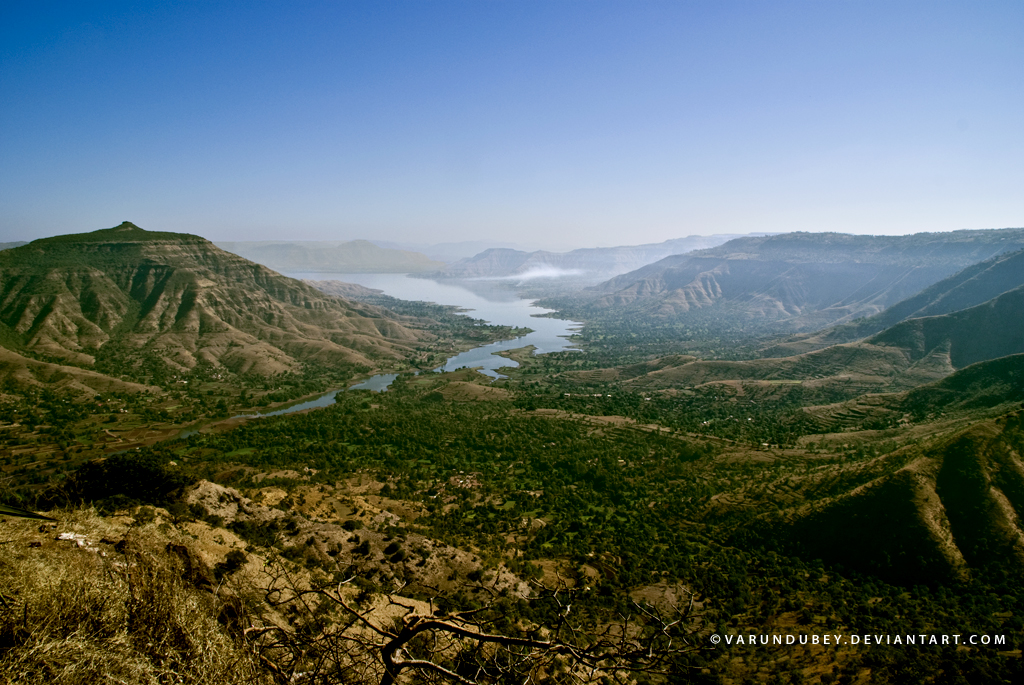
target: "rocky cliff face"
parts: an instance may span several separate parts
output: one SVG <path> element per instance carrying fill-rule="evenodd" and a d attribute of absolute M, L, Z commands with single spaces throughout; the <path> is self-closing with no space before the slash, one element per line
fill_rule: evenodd
<path fill-rule="evenodd" d="M 402 357 L 420 341 L 432 337 L 410 320 L 399 320 L 374 307 L 323 294 L 305 284 L 220 249 L 197 235 L 148 232 L 127 222 L 112 229 L 40 240 L 0 253 L 0 344 L 19 352 L 56 359 L 81 366 L 91 366 L 102 348 L 116 342 L 130 352 L 142 352 L 183 370 L 204 361 L 240 372 L 271 374 L 296 368 L 301 361 L 342 362 L 374 367 L 378 361 Z"/>

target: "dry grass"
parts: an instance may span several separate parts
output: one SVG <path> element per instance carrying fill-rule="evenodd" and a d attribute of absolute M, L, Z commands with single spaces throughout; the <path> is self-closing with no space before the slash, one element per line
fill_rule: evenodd
<path fill-rule="evenodd" d="M 89 512 L 73 512 L 62 517 L 57 529 L 40 531 L 34 522 L 5 520 L 1 525 L 5 553 L 0 560 L 0 682 L 43 683 L 50 685 L 109 683 L 193 683 L 216 684 L 268 682 L 252 654 L 216 620 L 221 603 L 213 593 L 189 585 L 183 578 L 179 560 L 163 551 L 166 540 L 153 525 L 127 531 Z M 85 534 L 88 543 L 84 546 L 54 540 L 57 531 Z M 122 555 L 100 539 L 126 539 Z"/>

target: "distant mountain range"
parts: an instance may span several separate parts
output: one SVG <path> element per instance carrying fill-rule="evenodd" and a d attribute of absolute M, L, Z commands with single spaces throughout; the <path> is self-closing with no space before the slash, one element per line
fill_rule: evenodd
<path fill-rule="evenodd" d="M 346 273 L 417 273 L 439 270 L 446 265 L 442 262 L 433 260 L 420 253 L 381 247 L 366 240 L 348 241 L 273 241 L 251 242 L 219 242 L 215 244 L 222 249 L 281 272 Z"/>
<path fill-rule="evenodd" d="M 971 265 L 876 314 L 844 325 L 791 338 L 762 351 L 762 358 L 730 361 L 671 355 L 640 364 L 566 374 L 585 382 L 617 381 L 639 390 L 676 392 L 701 387 L 729 387 L 751 399 L 776 398 L 788 388 L 798 390 L 806 402 L 852 398 L 862 394 L 905 391 L 948 378 L 971 366 L 1024 353 L 1024 249 L 1014 249 Z M 723 306 L 728 292 L 693 307 L 698 311 L 718 308 L 722 316 L 750 320 L 767 315 L 759 308 L 767 289 L 755 289 L 762 268 L 783 269 L 779 281 L 792 276 L 776 259 L 789 248 L 801 261 L 786 262 L 804 266 L 817 254 L 818 263 L 838 262 L 842 265 L 900 266 L 910 254 L 919 270 L 904 279 L 917 278 L 923 270 L 949 269 L 960 261 L 1016 247 L 1024 231 L 982 231 L 975 234 L 931 234 L 873 241 L 866 237 L 839 241 L 842 250 L 826 249 L 837 241 L 830 235 L 795 234 L 796 242 L 782 241 L 787 235 L 755 240 L 742 239 L 682 260 L 690 267 L 695 260 L 725 259 L 733 262 L 719 273 L 736 275 L 730 286 L 744 285 L 738 272 L 747 267 L 747 290 L 733 294 L 729 307 Z M 768 244 L 767 258 L 735 259 L 740 248 Z M 866 407 L 875 407 L 878 402 L 861 400 L 854 414 L 862 424 Z M 883 293 L 860 288 L 865 302 L 884 300 Z M 852 290 L 858 283 L 838 283 L 819 287 Z M 670 288 L 648 294 L 649 301 L 660 302 Z M 677 268 L 664 264 L 678 259 L 663 261 L 659 273 Z M 612 289 L 612 281 L 594 290 Z M 805 276 L 811 268 L 798 268 Z M 780 285 L 771 293 L 785 292 Z M 790 294 L 810 294 L 793 289 Z"/>
<path fill-rule="evenodd" d="M 915 234 L 908 236 L 868 236 L 827 233 L 794 233 L 760 237 L 742 237 L 712 248 L 666 258 L 593 287 L 584 303 L 577 303 L 580 312 L 597 315 L 609 310 L 662 319 L 683 316 L 692 311 L 718 312 L 735 320 L 771 321 L 783 329 L 812 332 L 826 326 L 876 314 L 975 263 L 1024 248 L 1024 228 Z"/>
<path fill-rule="evenodd" d="M 218 247 L 279 271 L 290 273 L 411 273 L 437 279 L 489 279 L 521 282 L 549 278 L 571 279 L 576 284 L 593 284 L 670 256 L 719 245 L 738 236 L 734 235 L 711 235 L 672 239 L 661 243 L 601 248 L 582 248 L 566 252 L 526 251 L 479 241 L 437 244 L 425 247 L 433 256 L 399 248 L 401 244 L 381 241 L 305 241 L 217 242 Z"/>
<path fill-rule="evenodd" d="M 36 383 L 38 378 L 73 374 L 75 383 L 93 388 L 100 380 L 82 370 L 106 368 L 124 371 L 156 361 L 172 369 L 190 369 L 201 363 L 218 364 L 238 373 L 272 374 L 296 369 L 304 360 L 369 367 L 402 357 L 430 335 L 410 320 L 399 320 L 375 307 L 327 295 L 307 285 L 225 251 L 201 237 L 186 234 L 150 232 L 126 222 L 117 227 L 89 233 L 48 238 L 0 252 L 0 345 L 7 349 L 0 354 L 0 373 L 19 382 Z"/>
<path fill-rule="evenodd" d="M 542 278 L 572 278 L 585 281 L 596 282 L 614 275 L 631 271 L 671 255 L 677 255 L 721 244 L 735 237 L 734 235 L 714 235 L 710 236 L 693 236 L 665 241 L 661 243 L 602 248 L 583 248 L 561 253 L 542 251 L 529 252 L 504 248 L 492 248 L 426 275 L 437 278 L 480 279 L 501 279 L 515 281 L 527 281 Z"/>
<path fill-rule="evenodd" d="M 506 242 L 477 240 L 429 244 L 407 243 L 378 240 L 370 240 L 374 244 L 384 248 L 417 252 L 423 254 L 433 260 L 451 264 L 463 259 L 469 258 L 489 249 L 496 248 L 520 250 L 525 249 L 522 245 Z"/>

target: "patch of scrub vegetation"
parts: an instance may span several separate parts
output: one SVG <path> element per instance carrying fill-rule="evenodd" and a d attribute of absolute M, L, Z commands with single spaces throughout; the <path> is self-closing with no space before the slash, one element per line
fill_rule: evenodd
<path fill-rule="evenodd" d="M 463 560 L 481 578 L 500 569 L 541 582 L 559 578 L 585 591 L 573 599 L 582 611 L 609 611 L 634 592 L 662 583 L 682 585 L 694 592 L 702 608 L 698 636 L 748 631 L 921 633 L 949 624 L 978 633 L 1008 635 L 999 649 L 931 652 L 883 646 L 839 648 L 833 652 L 793 649 L 786 667 L 794 678 L 814 672 L 857 681 L 871 673 L 886 680 L 913 671 L 927 681 L 952 672 L 970 679 L 986 672 L 1014 678 L 1021 660 L 1005 656 L 1020 648 L 1017 618 L 1024 610 L 1014 558 L 996 555 L 964 576 L 904 575 L 834 557 L 823 547 L 809 549 L 814 536 L 795 533 L 781 521 L 800 519 L 805 508 L 845 501 L 832 520 L 806 518 L 804 526 L 856 525 L 858 500 L 841 500 L 846 494 L 934 453 L 928 443 L 894 441 L 838 450 L 775 449 L 628 419 L 604 420 L 595 412 L 545 412 L 518 406 L 531 389 L 507 382 L 514 399 L 483 402 L 437 400 L 447 384 L 468 382 L 464 372 L 428 377 L 403 376 L 390 391 L 365 400 L 366 393 L 343 394 L 336 405 L 320 411 L 250 423 L 227 433 L 194 436 L 158 457 L 185 463 L 195 476 L 219 479 L 254 497 L 263 490 L 285 489 L 277 506 L 300 517 L 233 523 L 230 527 L 253 545 L 276 550 L 293 564 L 326 572 L 343 559 L 342 576 L 375 577 L 384 587 L 410 577 L 421 561 L 448 557 L 454 571 Z M 755 673 L 773 656 L 746 647 L 702 655 L 690 664 L 720 672 Z M 900 488 L 882 489 L 865 506 L 913 506 Z M 349 519 L 336 519 L 320 502 L 339 497 L 356 502 Z M 289 468 L 296 476 L 256 481 L 253 474 L 282 472 Z M 1008 444 L 1018 444 L 1020 432 L 1011 421 L 1003 430 Z"/>

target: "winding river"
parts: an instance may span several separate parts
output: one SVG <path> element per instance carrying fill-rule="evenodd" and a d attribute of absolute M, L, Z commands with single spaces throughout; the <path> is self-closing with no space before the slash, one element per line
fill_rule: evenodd
<path fill-rule="evenodd" d="M 503 367 L 517 367 L 519 363 L 496 353 L 533 345 L 537 354 L 576 349 L 568 339 L 582 324 L 572 321 L 540 316 L 552 311 L 535 305 L 533 301 L 520 298 L 494 281 L 474 280 L 453 283 L 414 278 L 402 274 L 288 273 L 293 278 L 316 280 L 338 280 L 380 290 L 389 296 L 404 300 L 433 302 L 437 304 L 456 306 L 465 310 L 467 315 L 484 320 L 491 324 L 530 328 L 532 333 L 511 340 L 494 342 L 451 356 L 437 371 L 452 371 L 463 367 L 476 368 L 482 373 L 495 379 L 504 377 L 497 370 Z M 257 416 L 274 416 L 329 406 L 339 391 L 333 391 L 317 398 Z M 379 392 L 386 391 L 398 374 L 379 374 L 352 386 L 348 389 L 366 389 Z"/>

